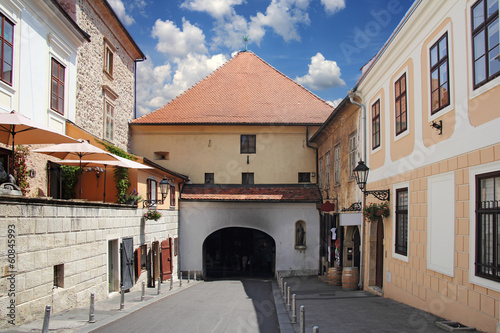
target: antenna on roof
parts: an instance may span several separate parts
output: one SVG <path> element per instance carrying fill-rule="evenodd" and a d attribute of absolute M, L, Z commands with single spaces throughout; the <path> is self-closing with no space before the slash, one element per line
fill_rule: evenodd
<path fill-rule="evenodd" d="M 246 34 L 243 38 L 243 40 L 245 44 L 245 51 L 247 51 L 247 43 L 248 45 L 249 38 Z"/>

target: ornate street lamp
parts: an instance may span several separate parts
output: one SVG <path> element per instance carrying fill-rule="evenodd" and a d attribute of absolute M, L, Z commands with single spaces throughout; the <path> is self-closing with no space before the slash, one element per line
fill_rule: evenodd
<path fill-rule="evenodd" d="M 364 194 L 365 196 L 371 194 L 378 199 L 383 201 L 390 200 L 390 189 L 384 190 L 380 190 L 366 191 L 365 189 L 369 172 L 368 166 L 361 160 L 360 160 L 357 165 L 353 172 L 358 186 Z"/>
<path fill-rule="evenodd" d="M 143 205 L 144 207 L 148 207 L 153 206 L 159 204 L 163 204 L 165 199 L 167 196 L 169 188 L 172 184 L 167 180 L 166 175 L 159 184 L 161 194 L 162 198 L 161 200 L 145 200 L 143 201 Z"/>

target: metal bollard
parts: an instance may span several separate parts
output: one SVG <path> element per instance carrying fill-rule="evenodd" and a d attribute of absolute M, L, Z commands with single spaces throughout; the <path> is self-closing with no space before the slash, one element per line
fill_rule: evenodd
<path fill-rule="evenodd" d="M 120 310 L 124 310 L 124 303 L 125 301 L 124 290 L 123 286 L 121 286 L 121 290 L 120 305 Z"/>
<path fill-rule="evenodd" d="M 287 301 L 287 282 L 284 283 L 283 294 L 283 301 L 286 305 Z"/>
<path fill-rule="evenodd" d="M 141 301 L 144 301 L 145 297 L 145 283 L 143 280 L 142 284 L 141 295 Z"/>
<path fill-rule="evenodd" d="M 161 277 L 159 277 L 158 280 L 158 286 L 157 295 L 160 295 L 161 291 Z"/>
<path fill-rule="evenodd" d="M 173 288 L 173 275 L 171 275 L 170 284 L 170 290 L 174 289 Z"/>
<path fill-rule="evenodd" d="M 313 333 L 319 333 L 319 327 L 318 326 L 314 326 L 313 329 Z"/>
<path fill-rule="evenodd" d="M 290 311 L 291 307 L 291 301 L 290 297 L 291 289 L 289 286 L 287 289 L 287 310 Z"/>
<path fill-rule="evenodd" d="M 198 272 L 194 271 L 194 276 L 193 280 L 196 281 L 197 279 L 197 273 Z"/>
<path fill-rule="evenodd" d="M 296 306 L 296 294 L 293 294 L 292 297 L 292 321 L 290 322 L 294 323 L 297 323 Z"/>
<path fill-rule="evenodd" d="M 180 274 L 180 281 L 179 279 L 180 283 L 179 281 L 179 287 L 182 287 L 182 271 Z"/>
<path fill-rule="evenodd" d="M 44 320 L 43 322 L 42 333 L 48 333 L 49 331 L 49 324 L 50 316 L 51 306 L 49 305 L 47 305 L 45 311 Z"/>
<path fill-rule="evenodd" d="M 302 304 L 300 307 L 300 324 L 299 322 L 300 329 L 300 333 L 305 333 L 305 308 Z"/>
<path fill-rule="evenodd" d="M 190 283 L 190 270 L 188 270 L 187 284 L 188 283 Z"/>
<path fill-rule="evenodd" d="M 95 323 L 94 306 L 94 293 L 91 293 L 90 296 L 90 305 L 89 314 L 89 318 L 88 322 L 91 323 Z"/>

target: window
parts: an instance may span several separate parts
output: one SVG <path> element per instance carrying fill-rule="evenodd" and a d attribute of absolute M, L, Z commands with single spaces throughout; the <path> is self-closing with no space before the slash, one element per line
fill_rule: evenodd
<path fill-rule="evenodd" d="M 12 86 L 12 77 L 13 55 L 13 32 L 14 24 L 9 21 L 4 15 L 0 14 L 1 22 L 1 33 L 0 40 L 1 46 L 0 59 L 1 75 L 0 80 Z"/>
<path fill-rule="evenodd" d="M 500 281 L 500 252 L 499 254 L 500 243 L 500 172 L 494 172 L 488 174 L 476 176 L 476 250 L 475 271 L 476 275 L 496 281 Z"/>
<path fill-rule="evenodd" d="M 330 183 L 330 152 L 327 152 L 325 155 L 325 186 L 328 190 Z"/>
<path fill-rule="evenodd" d="M 177 256 L 179 253 L 179 241 L 178 237 L 175 237 L 174 240 L 174 256 Z"/>
<path fill-rule="evenodd" d="M 52 57 L 51 68 L 51 109 L 61 114 L 64 114 L 64 97 L 65 75 L 65 67 L 53 58 Z"/>
<path fill-rule="evenodd" d="M 241 135 L 241 142 L 240 151 L 242 154 L 245 153 L 256 153 L 256 135 Z"/>
<path fill-rule="evenodd" d="M 499 55 L 500 51 L 499 40 L 499 5 L 498 0 L 482 0 L 477 2 L 472 8 L 472 40 L 474 89 L 492 80 L 500 75 L 500 59 Z"/>
<path fill-rule="evenodd" d="M 406 91 L 406 72 L 395 82 L 395 118 L 396 136 L 407 130 L 407 105 L 406 98 L 407 100 Z"/>
<path fill-rule="evenodd" d="M 207 184 L 214 184 L 214 173 L 205 173 L 205 179 L 204 183 Z"/>
<path fill-rule="evenodd" d="M 242 184 L 245 185 L 250 185 L 254 184 L 254 173 L 242 173 Z"/>
<path fill-rule="evenodd" d="M 170 188 L 170 205 L 171 207 L 175 207 L 176 205 L 176 194 L 175 185 L 171 185 Z"/>
<path fill-rule="evenodd" d="M 380 100 L 379 98 L 372 106 L 372 149 L 377 149 L 380 145 L 381 136 L 380 129 L 381 131 L 380 116 Z"/>
<path fill-rule="evenodd" d="M 337 144 L 334 148 L 334 181 L 335 185 L 339 185 L 340 183 L 340 144 Z"/>
<path fill-rule="evenodd" d="M 105 40 L 104 62 L 104 70 L 111 78 L 113 75 L 113 58 L 114 54 L 113 51 L 107 41 Z"/>
<path fill-rule="evenodd" d="M 402 188 L 396 190 L 396 200 L 395 219 L 396 217 L 395 226 L 395 253 L 406 256 L 407 255 L 408 239 L 408 188 Z"/>
<path fill-rule="evenodd" d="M 113 141 L 114 135 L 114 107 L 109 101 L 105 100 L 105 105 L 104 126 L 104 137 L 106 140 Z"/>
<path fill-rule="evenodd" d="M 154 159 L 157 160 L 169 160 L 169 152 L 163 152 L 157 151 L 159 152 L 154 152 Z"/>
<path fill-rule="evenodd" d="M 322 156 L 319 160 L 319 175 L 318 180 L 320 189 L 321 188 L 323 188 L 323 158 Z"/>
<path fill-rule="evenodd" d="M 157 182 L 155 179 L 149 178 L 147 180 L 147 200 L 149 200 L 154 203 L 151 205 L 154 206 L 156 205 L 157 195 Z"/>
<path fill-rule="evenodd" d="M 57 288 L 64 288 L 64 264 L 61 264 L 53 266 L 53 286 Z"/>
<path fill-rule="evenodd" d="M 430 82 L 431 90 L 431 115 L 449 105 L 450 102 L 449 97 L 449 77 L 448 54 L 448 35 L 446 32 L 430 49 L 430 72 L 431 84 Z"/>
<path fill-rule="evenodd" d="M 349 179 L 354 178 L 354 173 L 353 171 L 357 164 L 356 165 L 357 150 L 357 146 L 356 133 L 354 133 L 349 136 Z"/>
<path fill-rule="evenodd" d="M 301 183 L 310 183 L 310 178 L 311 174 L 306 172 L 299 172 L 298 175 L 298 182 Z"/>

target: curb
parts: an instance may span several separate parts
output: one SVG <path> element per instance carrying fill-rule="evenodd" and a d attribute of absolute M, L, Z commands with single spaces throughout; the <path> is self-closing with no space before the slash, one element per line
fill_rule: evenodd
<path fill-rule="evenodd" d="M 275 306 L 276 308 L 276 312 L 278 319 L 280 331 L 282 333 L 296 333 L 290 321 L 290 318 L 288 313 L 286 310 L 284 302 L 281 296 L 281 293 L 277 284 L 273 279 L 272 286 Z"/>

